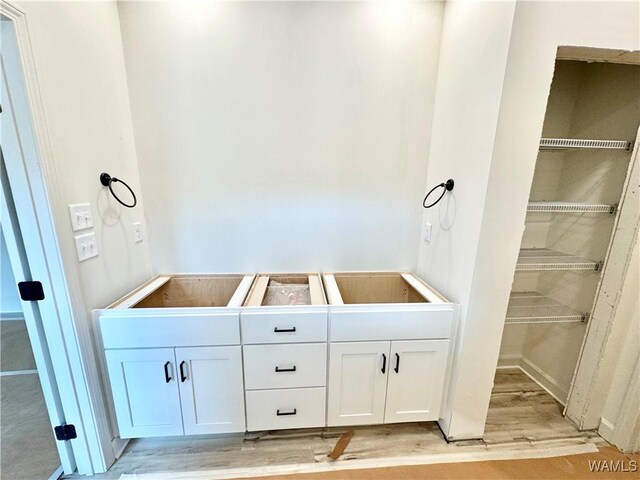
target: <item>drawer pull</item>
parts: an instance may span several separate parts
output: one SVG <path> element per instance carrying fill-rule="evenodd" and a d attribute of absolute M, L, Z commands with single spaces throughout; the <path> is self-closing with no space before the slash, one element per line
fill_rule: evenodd
<path fill-rule="evenodd" d="M 168 368 L 170 364 L 170 363 L 168 360 L 164 365 L 164 369 L 165 379 L 166 383 L 169 383 L 172 379 L 173 378 L 169 375 L 169 371 Z"/>
<path fill-rule="evenodd" d="M 382 363 L 381 373 L 385 374 L 386 372 L 386 363 L 387 359 L 386 354 L 383 353 L 382 355 L 383 359 L 383 365 Z"/>
<path fill-rule="evenodd" d="M 396 364 L 394 368 L 395 373 L 398 373 L 399 371 L 400 357 L 398 353 L 395 354 L 396 358 Z"/>
<path fill-rule="evenodd" d="M 281 368 L 277 366 L 275 367 L 275 371 L 276 373 L 287 372 L 296 372 L 297 368 L 294 364 L 294 366 L 290 368 Z"/>
<path fill-rule="evenodd" d="M 181 382 L 184 383 L 187 379 L 187 378 L 184 372 L 185 361 L 182 361 L 180 364 L 180 370 Z"/>
<path fill-rule="evenodd" d="M 284 412 L 282 412 L 278 409 L 276 413 L 277 416 L 288 416 L 295 415 L 297 414 L 297 410 L 295 407 L 292 411 Z"/>
<path fill-rule="evenodd" d="M 295 327 L 285 328 L 274 327 L 274 333 L 292 333 L 296 332 L 296 327 L 294 326 Z"/>

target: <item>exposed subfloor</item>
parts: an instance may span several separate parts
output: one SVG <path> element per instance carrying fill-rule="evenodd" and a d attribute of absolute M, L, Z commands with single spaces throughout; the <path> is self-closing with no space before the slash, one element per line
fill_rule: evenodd
<path fill-rule="evenodd" d="M 35 365 L 24 321 L 0 321 L 0 367 L 3 374 L 0 378 L 0 423 L 1 427 L 0 448 L 0 478 L 16 480 L 47 480 L 56 471 L 60 463 L 38 375 L 35 371 Z"/>
<path fill-rule="evenodd" d="M 446 443 L 436 423 L 399 424 L 353 428 L 355 433 L 339 462 L 357 459 L 377 459 L 457 453 L 475 454 L 490 451 L 520 451 L 548 449 L 588 444 L 607 445 L 595 432 L 579 432 L 562 415 L 562 406 L 519 370 L 499 370 L 496 375 L 484 440 Z M 121 474 L 138 474 L 168 472 L 200 472 L 213 470 L 327 462 L 327 456 L 340 436 L 350 428 L 318 429 L 252 433 L 244 435 L 221 437 L 179 437 L 132 440 L 121 457 L 108 472 L 95 478 L 119 478 Z"/>

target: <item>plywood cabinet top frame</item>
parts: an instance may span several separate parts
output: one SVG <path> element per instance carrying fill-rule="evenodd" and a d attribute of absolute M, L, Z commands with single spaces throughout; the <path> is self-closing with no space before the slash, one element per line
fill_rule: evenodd
<path fill-rule="evenodd" d="M 378 309 L 389 307 L 407 309 L 438 309 L 442 307 L 449 308 L 452 304 L 443 296 L 414 274 L 409 272 L 357 272 L 331 273 L 323 273 L 323 279 L 331 310 L 348 310 L 365 306 Z M 357 284 L 360 279 L 364 282 L 366 278 L 372 281 L 367 285 L 363 285 L 367 290 L 368 297 L 374 300 L 361 300 L 362 297 L 354 293 L 353 298 L 347 291 L 353 287 L 357 288 Z M 404 295 L 398 292 L 399 288 L 407 291 Z"/>
<path fill-rule="evenodd" d="M 98 311 L 104 314 L 119 316 L 119 312 L 126 316 L 135 311 L 135 315 L 147 315 L 181 313 L 186 311 L 190 313 L 211 312 L 212 309 L 230 312 L 232 310 L 237 311 L 242 305 L 254 281 L 255 275 L 251 274 L 179 274 L 175 275 L 158 275 L 146 282 L 136 289 L 116 301 L 104 309 Z M 167 289 L 172 281 L 176 282 L 202 280 L 204 284 L 208 281 L 223 280 L 230 281 L 237 285 L 230 296 L 228 292 L 230 287 L 227 283 L 225 290 L 229 299 L 225 305 L 213 306 L 204 306 L 200 305 L 192 306 L 152 306 L 144 305 L 143 301 L 149 303 L 149 299 L 154 295 L 158 296 L 162 289 Z M 220 295 L 224 294 L 215 284 L 207 287 L 212 290 L 212 294 Z"/>
<path fill-rule="evenodd" d="M 256 275 L 256 278 L 247 296 L 243 306 L 243 312 L 292 312 L 318 312 L 327 311 L 327 299 L 320 273 L 261 273 Z M 262 305 L 270 279 L 285 283 L 308 283 L 310 288 L 311 305 Z"/>

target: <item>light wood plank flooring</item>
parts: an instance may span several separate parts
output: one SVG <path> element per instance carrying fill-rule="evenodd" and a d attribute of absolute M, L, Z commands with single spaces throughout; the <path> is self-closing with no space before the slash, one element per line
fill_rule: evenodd
<path fill-rule="evenodd" d="M 579 432 L 562 415 L 562 406 L 519 370 L 500 370 L 496 375 L 484 440 L 446 443 L 436 423 L 401 424 L 353 428 L 355 434 L 339 461 L 452 453 L 470 453 L 504 449 L 517 450 L 552 448 L 589 443 L 607 445 L 598 435 L 592 432 Z M 349 428 L 328 428 L 322 429 L 265 432 L 223 437 L 179 437 L 155 439 L 141 439 L 130 442 L 123 455 L 112 467 L 109 472 L 95 478 L 119 478 L 121 474 L 138 474 L 168 472 L 182 472 L 297 464 L 314 464 L 328 461 L 327 456 L 339 438 Z"/>

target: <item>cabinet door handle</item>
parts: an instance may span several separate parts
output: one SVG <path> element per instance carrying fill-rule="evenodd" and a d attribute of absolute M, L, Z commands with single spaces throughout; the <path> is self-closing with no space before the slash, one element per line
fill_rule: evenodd
<path fill-rule="evenodd" d="M 285 328 L 274 327 L 274 333 L 291 333 L 296 332 L 296 327 L 294 326 L 295 327 Z"/>
<path fill-rule="evenodd" d="M 187 379 L 186 375 L 184 372 L 185 361 L 182 361 L 180 364 L 180 372 L 181 382 L 184 383 Z"/>
<path fill-rule="evenodd" d="M 169 374 L 169 367 L 170 363 L 168 360 L 164 365 L 164 369 L 165 379 L 166 383 L 169 383 L 172 379 L 172 378 Z"/>
<path fill-rule="evenodd" d="M 383 365 L 382 363 L 381 373 L 386 373 L 386 363 L 387 359 L 386 354 L 383 353 L 382 355 L 383 359 Z"/>
<path fill-rule="evenodd" d="M 295 407 L 292 411 L 284 412 L 282 412 L 278 409 L 276 413 L 277 416 L 286 416 L 295 415 L 297 414 L 297 410 Z"/>
<path fill-rule="evenodd" d="M 395 353 L 396 359 L 396 363 L 394 369 L 395 373 L 398 373 L 399 371 L 400 357 L 398 353 Z"/>
<path fill-rule="evenodd" d="M 275 371 L 276 373 L 287 372 L 296 372 L 297 369 L 295 365 L 293 367 L 289 368 L 281 368 L 277 366 L 275 367 Z"/>

